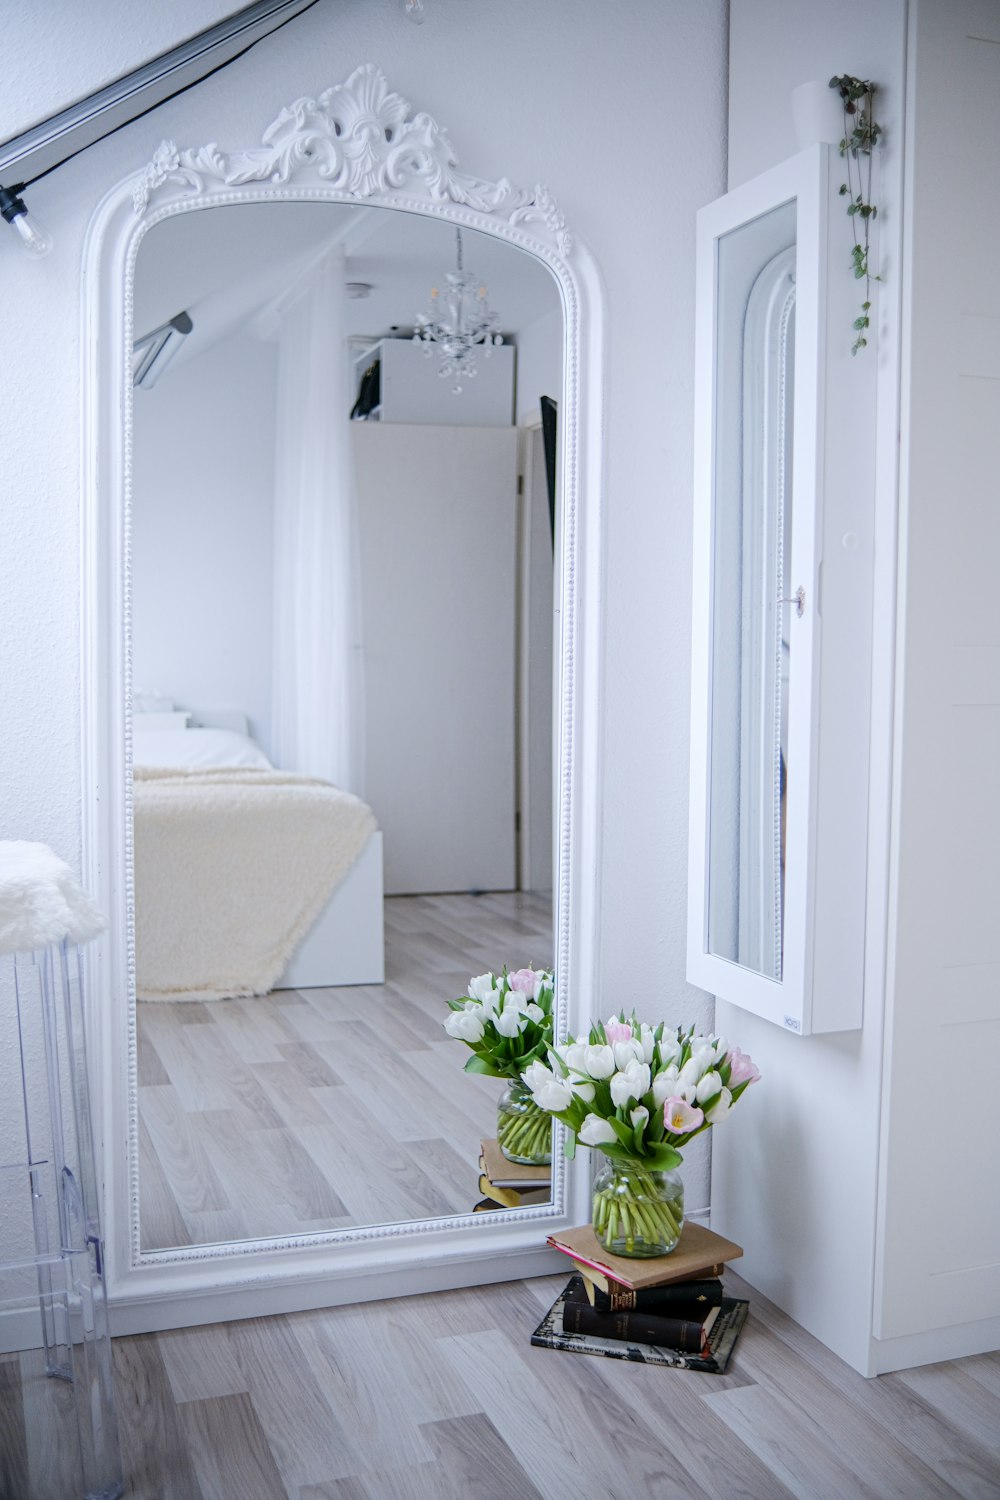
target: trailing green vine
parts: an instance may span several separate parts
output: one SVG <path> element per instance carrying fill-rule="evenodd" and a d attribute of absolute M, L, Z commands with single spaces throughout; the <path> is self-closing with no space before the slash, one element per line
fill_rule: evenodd
<path fill-rule="evenodd" d="M 848 180 L 839 189 L 840 195 L 848 197 L 847 212 L 851 219 L 854 239 L 851 260 L 854 277 L 865 282 L 865 294 L 860 315 L 853 323 L 855 338 L 852 355 L 867 346 L 871 307 L 871 283 L 882 279 L 871 268 L 869 260 L 870 223 L 877 215 L 877 207 L 871 200 L 873 150 L 882 132 L 874 117 L 875 86 L 872 82 L 847 75 L 831 77 L 829 86 L 839 91 L 844 113 L 844 133 L 839 145 L 840 155 L 845 160 Z"/>

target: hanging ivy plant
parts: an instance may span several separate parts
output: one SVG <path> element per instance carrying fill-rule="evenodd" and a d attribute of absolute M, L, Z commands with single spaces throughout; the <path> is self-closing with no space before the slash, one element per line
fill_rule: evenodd
<path fill-rule="evenodd" d="M 851 220 L 854 241 L 851 256 L 854 277 L 865 284 L 860 316 L 853 323 L 855 338 L 851 351 L 853 356 L 867 346 L 871 307 L 871 283 L 882 279 L 871 268 L 869 260 L 870 224 L 877 215 L 877 207 L 872 201 L 872 152 L 882 132 L 874 117 L 875 85 L 870 81 L 846 75 L 832 77 L 829 86 L 839 91 L 844 113 L 844 133 L 839 145 L 840 156 L 846 161 L 847 180 L 839 189 L 840 195 L 848 198 L 847 211 Z"/>

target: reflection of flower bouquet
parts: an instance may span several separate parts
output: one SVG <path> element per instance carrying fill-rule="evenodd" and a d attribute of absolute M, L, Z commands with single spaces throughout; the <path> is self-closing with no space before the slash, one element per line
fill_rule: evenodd
<path fill-rule="evenodd" d="M 725 1118 L 747 1086 L 761 1076 L 750 1058 L 721 1038 L 694 1034 L 694 1030 L 666 1032 L 663 1022 L 654 1028 L 632 1016 L 627 1022 L 624 1013 L 592 1026 L 587 1040 L 570 1040 L 549 1052 L 549 1066 L 536 1059 L 521 1074 L 537 1105 L 567 1125 L 566 1155 L 573 1156 L 577 1140 L 630 1167 L 632 1183 L 642 1183 L 642 1189 L 609 1189 L 607 1201 L 595 1193 L 594 1226 L 599 1238 L 608 1227 L 604 1216 L 613 1213 L 618 1229 L 624 1214 L 628 1240 L 675 1245 L 680 1233 L 679 1213 L 666 1200 L 649 1207 L 658 1194 L 649 1174 L 668 1172 L 682 1162 L 680 1147 Z"/>
<path fill-rule="evenodd" d="M 474 1055 L 466 1060 L 465 1071 L 494 1077 L 518 1080 L 523 1070 L 545 1055 L 552 1046 L 554 985 L 551 971 L 523 968 L 510 974 L 505 967 L 500 977 L 489 973 L 470 979 L 468 995 L 448 1003 L 452 1014 L 443 1023 L 448 1034 L 465 1042 Z"/>
<path fill-rule="evenodd" d="M 548 971 L 523 968 L 511 974 L 505 969 L 499 977 L 489 973 L 471 979 L 468 996 L 449 1003 L 452 1013 L 443 1024 L 448 1034 L 466 1042 L 474 1055 L 466 1060 L 465 1071 L 511 1080 L 498 1105 L 497 1138 L 502 1153 L 510 1160 L 532 1165 L 550 1162 L 552 1123 L 549 1114 L 539 1109 L 520 1080 L 520 1074 L 547 1053 L 553 1041 L 553 975 Z"/>

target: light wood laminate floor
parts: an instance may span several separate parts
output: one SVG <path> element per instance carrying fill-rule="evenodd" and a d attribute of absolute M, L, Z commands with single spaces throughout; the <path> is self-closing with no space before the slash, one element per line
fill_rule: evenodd
<path fill-rule="evenodd" d="M 138 1008 L 141 1239 L 144 1249 L 315 1232 L 361 1224 L 403 1221 L 469 1211 L 476 1199 L 479 1140 L 495 1133 L 496 1101 L 503 1084 L 462 1072 L 469 1051 L 442 1031 L 447 1001 L 465 992 L 470 977 L 486 969 L 552 964 L 551 903 L 544 897 L 519 892 L 386 898 L 386 984 L 279 992 L 264 997 L 208 1003 L 139 1003 Z"/>
<path fill-rule="evenodd" d="M 931 1496 L 994 1500 L 1000 1493 L 1000 1353 L 865 1380 L 729 1272 L 729 1288 L 751 1299 L 751 1314 L 724 1376 L 657 1368 L 531 1347 L 530 1333 L 566 1278 L 558 1277 L 115 1340 L 113 1346 L 129 1500 L 544 1500 L 931 1500 Z M 0 1494 L 7 1500 L 74 1500 L 75 1484 L 69 1429 L 59 1423 L 68 1388 L 43 1378 L 38 1353 L 0 1356 Z"/>

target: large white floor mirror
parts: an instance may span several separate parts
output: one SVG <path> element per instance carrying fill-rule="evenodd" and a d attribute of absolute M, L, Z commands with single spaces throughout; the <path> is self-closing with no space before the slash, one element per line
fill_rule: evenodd
<path fill-rule="evenodd" d="M 554 968 L 559 1028 L 577 1031 L 595 1010 L 600 581 L 601 312 L 598 275 L 547 192 L 466 175 L 441 127 L 392 92 L 378 69 L 367 64 L 314 100 L 297 100 L 246 150 L 160 148 L 146 171 L 110 191 L 91 223 L 86 266 L 84 677 L 86 869 L 110 927 L 91 955 L 92 1043 L 102 1114 L 107 1272 L 118 1332 L 502 1279 L 547 1265 L 546 1234 L 586 1213 L 586 1162 L 566 1163 L 555 1140 L 551 1189 L 528 1207 L 476 1213 L 479 1141 L 495 1131 L 498 1083 L 463 1073 L 465 1049 L 442 1030 L 447 1007 L 478 973 L 507 964 Z M 466 368 L 441 341 L 413 339 L 456 294 L 497 315 Z M 272 942 L 268 916 L 295 899 L 305 912 L 290 953 Z M 250 809 L 243 782 L 287 798 L 290 779 L 299 805 Z M 540 407 L 557 414 L 557 443 L 543 445 Z"/>

